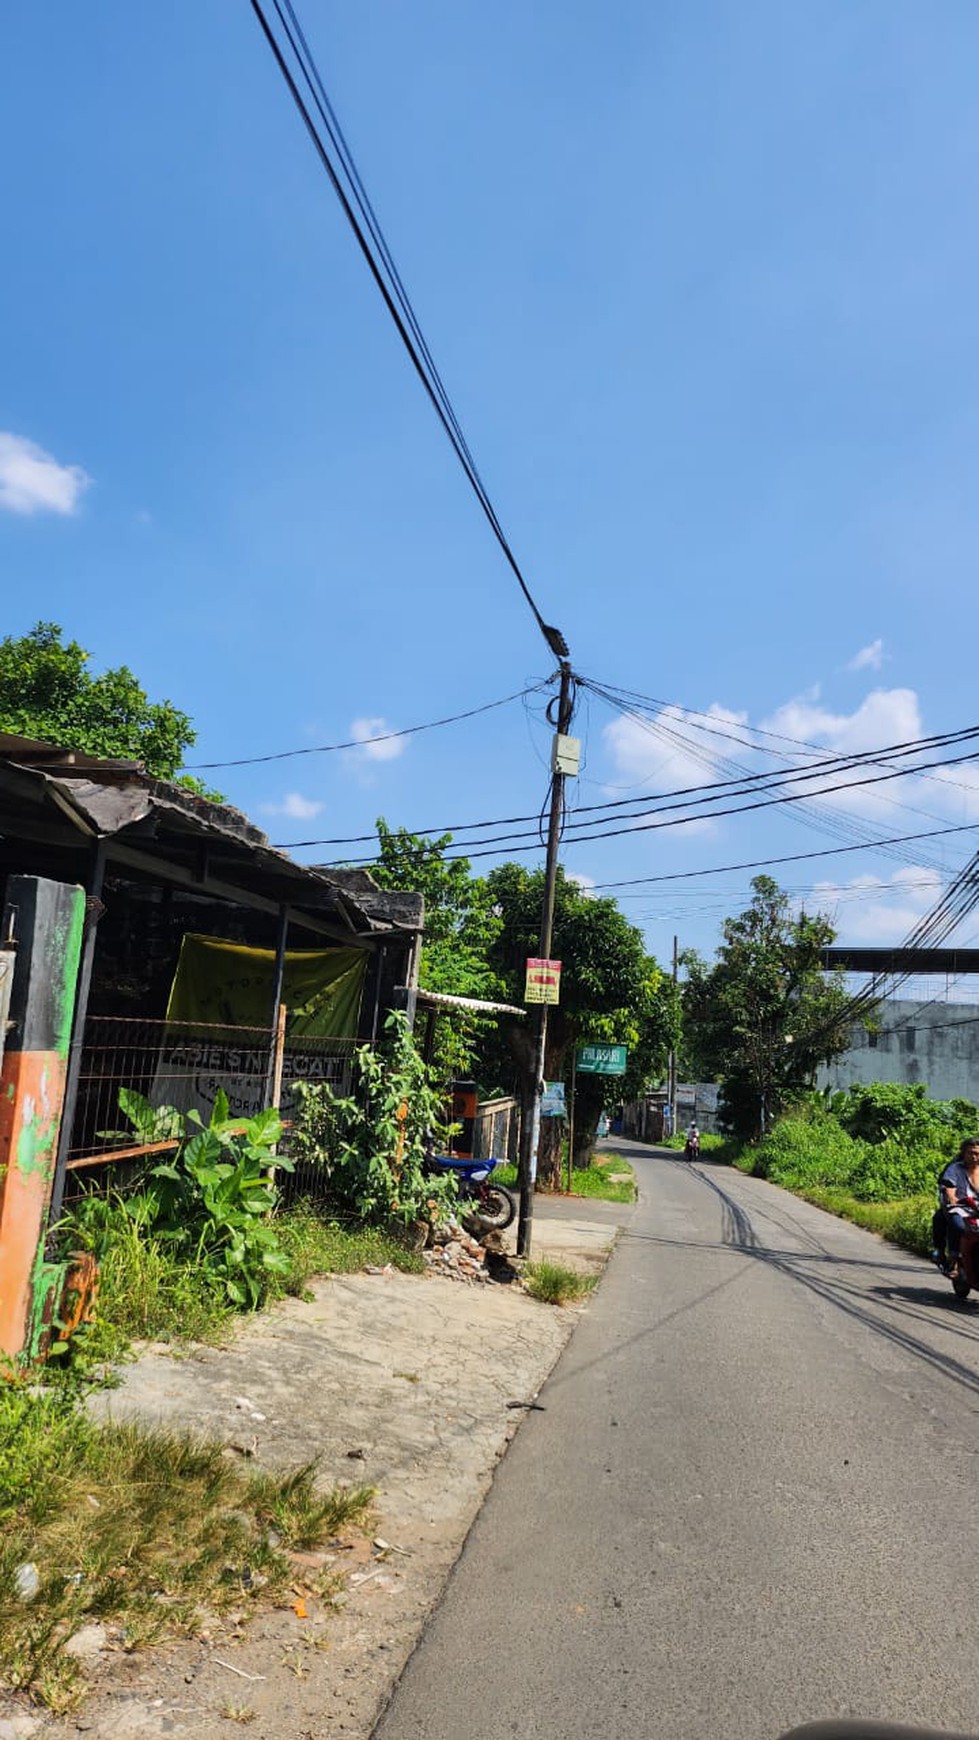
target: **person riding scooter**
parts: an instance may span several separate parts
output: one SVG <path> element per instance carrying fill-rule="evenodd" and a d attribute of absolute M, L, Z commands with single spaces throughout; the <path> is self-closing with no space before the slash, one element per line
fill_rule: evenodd
<path fill-rule="evenodd" d="M 687 1134 L 684 1152 L 684 1156 L 689 1163 L 699 1159 L 700 1145 L 700 1133 L 695 1120 L 689 1127 Z"/>
<path fill-rule="evenodd" d="M 963 1141 L 956 1157 L 943 1171 L 939 1180 L 939 1194 L 944 1220 L 944 1239 L 947 1271 L 952 1278 L 958 1273 L 960 1246 L 963 1223 L 967 1218 L 979 1216 L 979 1138 Z"/>

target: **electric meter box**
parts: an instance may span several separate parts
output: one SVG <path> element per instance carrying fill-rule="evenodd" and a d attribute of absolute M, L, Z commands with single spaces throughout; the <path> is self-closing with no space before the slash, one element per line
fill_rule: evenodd
<path fill-rule="evenodd" d="M 578 775 L 580 763 L 581 743 L 579 739 L 557 733 L 553 739 L 551 764 L 552 772 L 574 777 Z"/>

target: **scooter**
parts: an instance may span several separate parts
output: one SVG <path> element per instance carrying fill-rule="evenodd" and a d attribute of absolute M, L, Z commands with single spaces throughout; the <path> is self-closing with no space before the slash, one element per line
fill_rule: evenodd
<path fill-rule="evenodd" d="M 688 1138 L 683 1151 L 685 1160 L 689 1163 L 692 1163 L 699 1159 L 700 1149 L 699 1137 Z"/>
<path fill-rule="evenodd" d="M 946 1244 L 946 1220 L 944 1210 L 940 1207 L 934 1214 L 932 1223 L 933 1245 L 931 1259 L 950 1280 L 957 1299 L 964 1300 L 973 1289 L 979 1291 L 979 1213 L 968 1215 L 963 1219 L 960 1240 L 958 1270 L 952 1275 Z"/>
<path fill-rule="evenodd" d="M 476 1160 L 429 1152 L 425 1164 L 433 1171 L 452 1172 L 456 1177 L 459 1197 L 464 1219 L 471 1219 L 482 1230 L 496 1229 L 503 1230 L 513 1222 L 517 1212 L 517 1203 L 511 1192 L 502 1186 L 489 1183 L 490 1176 L 499 1162 L 493 1157 Z"/>

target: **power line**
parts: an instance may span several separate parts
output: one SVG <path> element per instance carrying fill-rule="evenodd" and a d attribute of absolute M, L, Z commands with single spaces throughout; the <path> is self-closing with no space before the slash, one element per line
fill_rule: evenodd
<path fill-rule="evenodd" d="M 747 770 L 742 763 L 718 753 L 665 722 L 667 714 L 661 709 L 656 717 L 645 717 L 628 704 L 629 691 L 614 690 L 608 685 L 592 684 L 594 692 L 616 711 L 629 718 L 643 730 L 676 745 L 683 756 L 699 762 L 712 770 L 720 768 L 746 774 Z M 866 826 L 844 812 L 816 802 L 803 802 L 791 813 L 793 820 L 845 840 L 870 840 L 873 836 Z M 682 722 L 691 724 L 693 729 L 738 742 L 755 753 L 762 752 L 786 762 L 792 760 L 785 751 L 753 743 L 731 730 L 730 722 L 717 722 L 716 715 L 698 716 L 711 722 L 701 726 L 685 716 Z M 788 742 L 806 754 L 824 756 L 825 750 L 791 739 L 764 732 L 761 728 L 747 727 L 780 742 Z M 931 821 L 940 822 L 943 818 L 892 797 L 889 802 Z M 637 697 L 645 712 L 659 704 L 646 697 Z M 907 855 L 896 848 L 888 854 L 903 861 Z M 673 718 L 677 704 L 673 703 L 668 717 Z M 873 762 L 873 752 L 868 752 L 867 759 Z M 692 715 L 696 711 L 688 708 L 685 713 Z"/>
<path fill-rule="evenodd" d="M 733 805 L 713 811 L 710 819 L 753 813 L 763 809 L 801 802 L 808 796 L 817 796 L 879 784 L 905 776 L 908 770 L 900 768 L 888 773 L 880 773 L 819 788 L 812 795 L 794 792 L 741 805 Z M 668 814 L 661 820 L 633 822 L 620 828 L 607 828 L 591 834 L 568 834 L 568 843 L 579 844 L 670 828 L 680 828 L 703 819 L 700 814 L 678 815 Z M 537 850 L 539 842 L 511 844 L 526 837 L 521 835 L 500 836 L 494 841 L 480 842 L 478 851 L 464 845 L 462 851 L 445 854 L 446 862 L 464 858 L 468 861 L 488 856 L 498 856 L 504 844 L 512 854 Z M 975 761 L 979 756 L 979 751 L 972 751 L 967 755 L 923 764 L 928 767 Z M 380 861 L 375 855 L 369 858 L 351 860 L 347 867 L 364 867 Z M 679 806 L 668 804 L 651 813 L 660 815 Z M 865 849 L 881 842 L 858 842 L 859 849 Z M 795 783 L 792 778 L 784 783 Z"/>
<path fill-rule="evenodd" d="M 268 763 L 303 756 L 353 749 L 362 749 L 372 744 L 387 742 L 469 719 L 498 708 L 542 690 L 552 679 L 546 679 L 524 688 L 498 700 L 449 716 L 410 727 L 362 739 L 354 739 L 332 744 L 308 747 L 221 762 L 189 764 L 188 771 L 206 771 Z"/>
<path fill-rule="evenodd" d="M 729 873 L 744 870 L 769 868 L 785 864 L 873 849 L 863 843 L 799 853 L 770 857 L 765 859 L 710 866 L 702 869 L 660 874 L 623 880 L 591 884 L 592 890 L 603 891 L 691 879 L 708 875 Z M 901 843 L 907 843 L 970 831 L 979 831 L 979 822 L 892 837 L 873 843 L 881 847 Z"/>
<path fill-rule="evenodd" d="M 676 701 L 666 701 L 585 678 L 579 678 L 580 683 L 620 711 L 628 712 L 631 707 L 638 711 L 655 710 L 658 714 L 679 715 L 681 723 L 690 723 L 695 729 L 737 742 L 757 753 L 763 752 L 787 758 L 783 750 L 767 750 L 761 745 L 739 736 L 732 728 L 735 723 L 742 730 L 775 743 L 787 744 L 808 754 L 824 755 L 826 747 L 752 725 L 747 721 L 725 721 L 718 714 L 705 712 Z M 974 793 L 974 787 L 959 784 L 959 788 Z M 960 784 L 942 781 L 938 783 Z"/>
<path fill-rule="evenodd" d="M 393 322 L 404 347 L 507 562 L 550 650 L 564 660 L 570 655 L 561 631 L 545 622 L 506 535 L 472 455 L 451 401 L 439 374 L 347 144 L 341 132 L 313 56 L 289 0 L 284 0 L 290 17 L 286 18 L 280 0 L 272 0 L 279 23 L 340 166 L 336 167 L 259 0 L 249 2 Z M 350 189 L 349 197 L 340 178 L 345 175 Z"/>
<path fill-rule="evenodd" d="M 847 755 L 836 755 L 804 768 L 774 769 L 669 791 L 654 799 L 647 796 L 569 807 L 567 816 L 587 816 L 636 810 L 636 817 L 658 814 L 677 808 L 693 808 L 720 801 L 724 796 L 748 795 L 755 790 L 775 790 L 823 775 L 866 766 L 884 766 L 891 760 L 978 739 L 979 726 Z M 522 814 L 482 821 L 409 830 L 421 837 L 468 832 L 538 821 L 536 814 Z M 281 850 L 366 843 L 376 838 L 373 833 L 358 836 L 328 837 L 278 843 Z M 527 837 L 525 833 L 495 836 L 493 841 L 475 840 L 461 845 L 504 844 Z M 576 838 L 572 830 L 589 824 L 568 822 L 568 840 Z M 846 789 L 860 781 L 847 781 L 845 786 L 825 789 Z M 805 802 L 810 794 L 798 793 L 799 801 Z M 919 771 L 914 767 L 900 770 L 902 774 Z M 949 765 L 944 761 L 930 765 Z"/>

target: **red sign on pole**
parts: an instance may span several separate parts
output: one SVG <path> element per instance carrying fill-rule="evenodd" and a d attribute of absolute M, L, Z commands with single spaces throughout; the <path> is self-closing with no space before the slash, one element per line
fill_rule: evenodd
<path fill-rule="evenodd" d="M 558 1005 L 559 1001 L 561 961 L 541 958 L 528 958 L 526 965 L 525 1003 Z"/>

